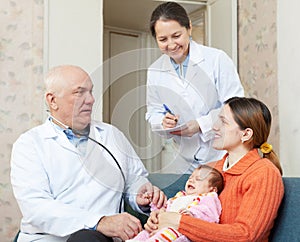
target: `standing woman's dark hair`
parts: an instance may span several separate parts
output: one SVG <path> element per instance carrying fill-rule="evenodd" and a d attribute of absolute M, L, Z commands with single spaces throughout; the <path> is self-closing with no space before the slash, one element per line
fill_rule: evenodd
<path fill-rule="evenodd" d="M 180 5 L 178 3 L 172 2 L 165 2 L 167 3 L 160 4 L 152 13 L 150 21 L 150 30 L 153 37 L 156 37 L 155 26 L 156 22 L 159 20 L 173 20 L 177 21 L 180 25 L 188 29 L 190 29 L 190 20 L 185 9 Z"/>
<path fill-rule="evenodd" d="M 182 159 L 175 159 L 173 164 L 174 172 L 179 172 L 179 167 L 186 166 L 185 172 L 192 173 L 198 164 L 219 160 L 225 154 L 225 150 L 220 150 L 212 149 L 213 137 L 210 133 L 213 127 L 213 121 L 216 117 L 218 112 L 222 107 L 224 101 L 230 97 L 239 96 L 244 96 L 244 91 L 235 66 L 233 62 L 225 52 L 221 50 L 203 45 L 195 41 L 191 38 L 192 32 L 192 24 L 185 9 L 180 4 L 168 1 L 159 5 L 153 10 L 150 21 L 149 26 L 158 48 L 162 55 L 150 65 L 147 71 L 147 91 L 146 95 L 147 111 L 144 117 L 151 126 L 152 131 L 159 135 L 164 139 L 165 137 L 157 132 L 156 126 L 164 129 L 173 128 L 179 123 L 185 123 L 187 127 L 179 132 L 172 132 L 169 137 L 172 143 L 177 143 L 174 146 L 175 150 Z M 186 164 L 181 162 L 186 160 Z"/>
<path fill-rule="evenodd" d="M 271 145 L 267 143 L 267 141 L 270 131 L 272 118 L 269 110 L 265 104 L 258 100 L 253 98 L 237 97 L 233 97 L 224 102 L 228 104 L 232 112 L 235 121 L 239 126 L 242 130 L 248 128 L 253 129 L 253 135 L 251 139 L 247 141 L 250 148 L 258 148 L 263 153 L 263 157 L 269 159 L 279 170 L 282 175 L 282 169 L 278 158 L 276 154 L 273 150 Z"/>

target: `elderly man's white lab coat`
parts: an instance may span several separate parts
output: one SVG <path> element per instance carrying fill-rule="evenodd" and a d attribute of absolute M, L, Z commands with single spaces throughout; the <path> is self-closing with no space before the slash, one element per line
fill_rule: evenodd
<path fill-rule="evenodd" d="M 64 133 L 55 129 L 51 121 L 47 120 L 43 125 L 36 127 L 21 135 L 13 146 L 11 162 L 11 180 L 14 193 L 22 213 L 21 230 L 19 241 L 31 241 L 35 239 L 44 239 L 41 241 L 65 241 L 71 233 L 84 228 L 93 228 L 102 216 L 112 215 L 118 213 L 121 196 L 124 189 L 130 203 L 134 208 L 138 209 L 135 199 L 138 188 L 149 180 L 145 178 L 148 174 L 139 158 L 123 134 L 113 126 L 107 124 L 92 122 L 90 136 L 107 147 L 115 157 L 120 165 L 125 176 L 126 184 L 124 188 L 124 182 L 119 169 L 111 156 L 101 147 L 93 141 L 88 140 L 86 153 L 83 158 L 77 149 L 68 139 Z"/>

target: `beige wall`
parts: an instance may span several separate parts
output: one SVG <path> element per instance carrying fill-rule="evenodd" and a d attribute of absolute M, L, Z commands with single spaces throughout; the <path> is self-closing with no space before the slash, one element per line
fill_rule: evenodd
<path fill-rule="evenodd" d="M 71 64 L 80 66 L 87 71 L 91 75 L 94 85 L 93 92 L 96 98 L 96 103 L 94 106 L 93 116 L 99 120 L 102 120 L 102 101 L 98 101 L 102 99 L 102 73 L 101 65 L 102 61 L 102 45 L 103 39 L 102 35 L 103 30 L 102 21 L 102 1 L 96 0 L 89 0 L 87 5 L 85 1 L 63 0 L 44 0 L 45 7 L 44 56 L 44 71 L 45 71 L 54 66 L 64 64 Z"/>
<path fill-rule="evenodd" d="M 299 104 L 300 80 L 300 70 L 299 66 L 300 62 L 300 38 L 299 25 L 300 19 L 299 14 L 300 4 L 300 0 L 290 0 L 286 1 L 282 0 L 278 0 L 277 15 L 277 26 L 278 30 L 277 34 L 278 44 L 278 59 L 279 107 L 280 137 L 280 157 L 285 173 L 290 176 L 300 176 L 300 167 L 298 159 L 300 156 L 300 150 L 299 146 L 300 142 L 300 132 L 299 128 L 300 120 Z"/>
<path fill-rule="evenodd" d="M 273 119 L 271 134 L 268 141 L 273 145 L 275 151 L 279 154 L 279 138 L 280 140 L 278 117 L 278 89 L 277 66 L 277 43 L 276 36 L 277 32 L 276 25 L 276 13 L 277 5 L 276 0 L 268 0 L 264 1 L 258 0 L 249 1 L 239 0 L 239 7 L 238 38 L 239 68 L 240 77 L 245 89 L 246 96 L 254 97 L 259 99 L 266 103 L 272 113 Z"/>
<path fill-rule="evenodd" d="M 239 0 L 239 32 L 238 36 L 239 54 L 239 70 L 240 76 L 246 91 L 246 95 L 260 99 L 266 103 L 270 109 L 273 117 L 272 129 L 269 141 L 273 146 L 280 158 L 284 173 L 284 176 L 295 176 L 300 177 L 300 167 L 297 159 L 300 155 L 300 149 L 298 148 L 300 141 L 299 122 L 300 124 L 300 112 L 298 111 L 300 84 L 300 69 L 298 66 L 300 62 L 300 34 L 297 30 L 300 19 L 298 12 L 300 5 L 299 0 L 291 0 L 287 1 L 281 0 L 255 0 L 251 1 Z"/>
<path fill-rule="evenodd" d="M 12 144 L 22 132 L 43 122 L 45 117 L 45 110 L 43 96 L 43 72 L 55 65 L 68 63 L 82 66 L 86 71 L 91 72 L 98 98 L 101 96 L 101 84 L 100 73 L 102 57 L 102 0 L 89 0 L 89 5 L 84 1 L 62 0 L 30 0 L 22 1 L 0 0 L 0 77 L 0 129 L 1 139 L 0 162 L 0 242 L 11 242 L 19 228 L 20 218 L 20 213 L 12 193 L 10 182 L 10 156 Z M 101 107 L 95 117 L 102 117 Z"/>
<path fill-rule="evenodd" d="M 19 1 L 1 0 L 0 3 L 0 100 L 0 135 L 1 133 L 0 167 L 0 242 L 12 241 L 12 238 L 18 229 L 20 216 L 18 208 L 12 194 L 10 183 L 10 155 L 12 144 L 21 133 L 30 128 L 42 122 L 42 110 L 43 104 L 42 97 L 43 59 L 43 5 L 42 1 Z"/>

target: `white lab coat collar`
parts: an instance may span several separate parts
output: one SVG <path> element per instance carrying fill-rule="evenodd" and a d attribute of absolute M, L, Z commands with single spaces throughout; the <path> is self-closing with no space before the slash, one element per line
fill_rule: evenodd
<path fill-rule="evenodd" d="M 42 124 L 42 129 L 45 131 L 41 133 L 42 138 L 49 139 L 57 139 L 57 142 L 62 146 L 74 152 L 78 153 L 78 150 L 68 141 L 66 136 L 64 135 L 60 135 L 60 134 L 53 126 L 51 122 L 48 118 L 44 124 Z M 92 121 L 91 124 L 91 130 L 90 132 L 91 136 L 99 142 L 101 142 L 102 141 L 101 132 L 104 131 L 104 126 L 99 122 Z"/>
<path fill-rule="evenodd" d="M 193 41 L 191 41 L 190 44 L 190 60 L 189 60 L 192 65 L 194 66 L 205 60 L 203 53 L 200 47 L 202 45 L 200 45 Z"/>
<path fill-rule="evenodd" d="M 202 50 L 198 47 L 197 43 L 191 40 L 190 43 L 190 48 L 189 52 L 190 54 L 189 67 L 192 66 L 198 66 L 196 65 L 203 61 L 204 61 L 204 56 Z M 170 58 L 168 55 L 164 54 L 161 58 L 162 58 L 162 64 L 161 71 L 167 71 L 165 72 L 174 71 L 174 68 L 170 60 Z"/>
<path fill-rule="evenodd" d="M 203 53 L 203 52 L 200 47 L 196 42 L 192 41 L 190 43 L 190 57 L 187 69 L 186 74 L 185 82 L 183 82 L 183 86 L 186 88 L 199 73 L 199 63 L 203 62 L 205 59 Z M 178 76 L 175 69 L 171 62 L 170 57 L 165 54 L 160 57 L 161 59 L 154 64 L 150 69 L 155 70 L 157 70 L 163 72 L 168 72 L 176 78 L 178 77 Z"/>
<path fill-rule="evenodd" d="M 54 130 L 50 120 L 47 118 L 46 122 L 41 126 L 45 126 L 45 132 L 41 135 L 45 138 L 53 138 L 58 136 L 58 134 L 55 129 Z M 104 129 L 104 125 L 100 125 L 103 123 L 99 122 L 91 121 L 91 129 L 93 128 L 98 130 L 99 131 L 103 131 Z"/>

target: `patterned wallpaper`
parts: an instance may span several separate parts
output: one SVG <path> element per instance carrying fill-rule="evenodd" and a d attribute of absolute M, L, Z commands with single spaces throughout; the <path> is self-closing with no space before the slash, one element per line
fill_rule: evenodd
<path fill-rule="evenodd" d="M 40 123 L 43 116 L 43 101 L 42 97 L 43 93 L 41 86 L 43 66 L 43 0 L 26 0 L 22 1 L 12 0 L 1 0 L 0 3 L 0 104 L 0 148 L 0 211 L 0 241 L 4 242 L 11 241 L 19 227 L 20 217 L 20 213 L 12 193 L 10 182 L 10 155 L 12 144 L 22 132 Z"/>
<path fill-rule="evenodd" d="M 277 6 L 277 0 L 239 0 L 238 5 L 238 27 L 239 31 L 238 35 L 239 71 L 240 77 L 244 86 L 246 96 L 254 97 L 263 101 L 269 108 L 272 114 L 273 119 L 270 136 L 268 142 L 272 144 L 274 149 L 277 154 L 279 153 L 279 127 L 278 104 L 278 89 L 277 66 L 277 31 L 276 22 L 277 14 L 276 10 Z"/>
<path fill-rule="evenodd" d="M 1 138 L 0 163 L 0 241 L 7 242 L 12 240 L 19 228 L 20 213 L 12 193 L 9 176 L 10 168 L 10 155 L 12 144 L 22 132 L 42 122 L 43 114 L 42 82 L 43 70 L 43 0 L 0 0 L 0 107 L 0 130 Z M 278 124 L 277 88 L 276 33 L 276 0 L 239 0 L 239 71 L 247 96 L 257 97 L 262 100 L 269 106 L 274 118 L 270 142 L 274 145 L 276 151 L 279 143 L 278 136 L 279 129 Z"/>

